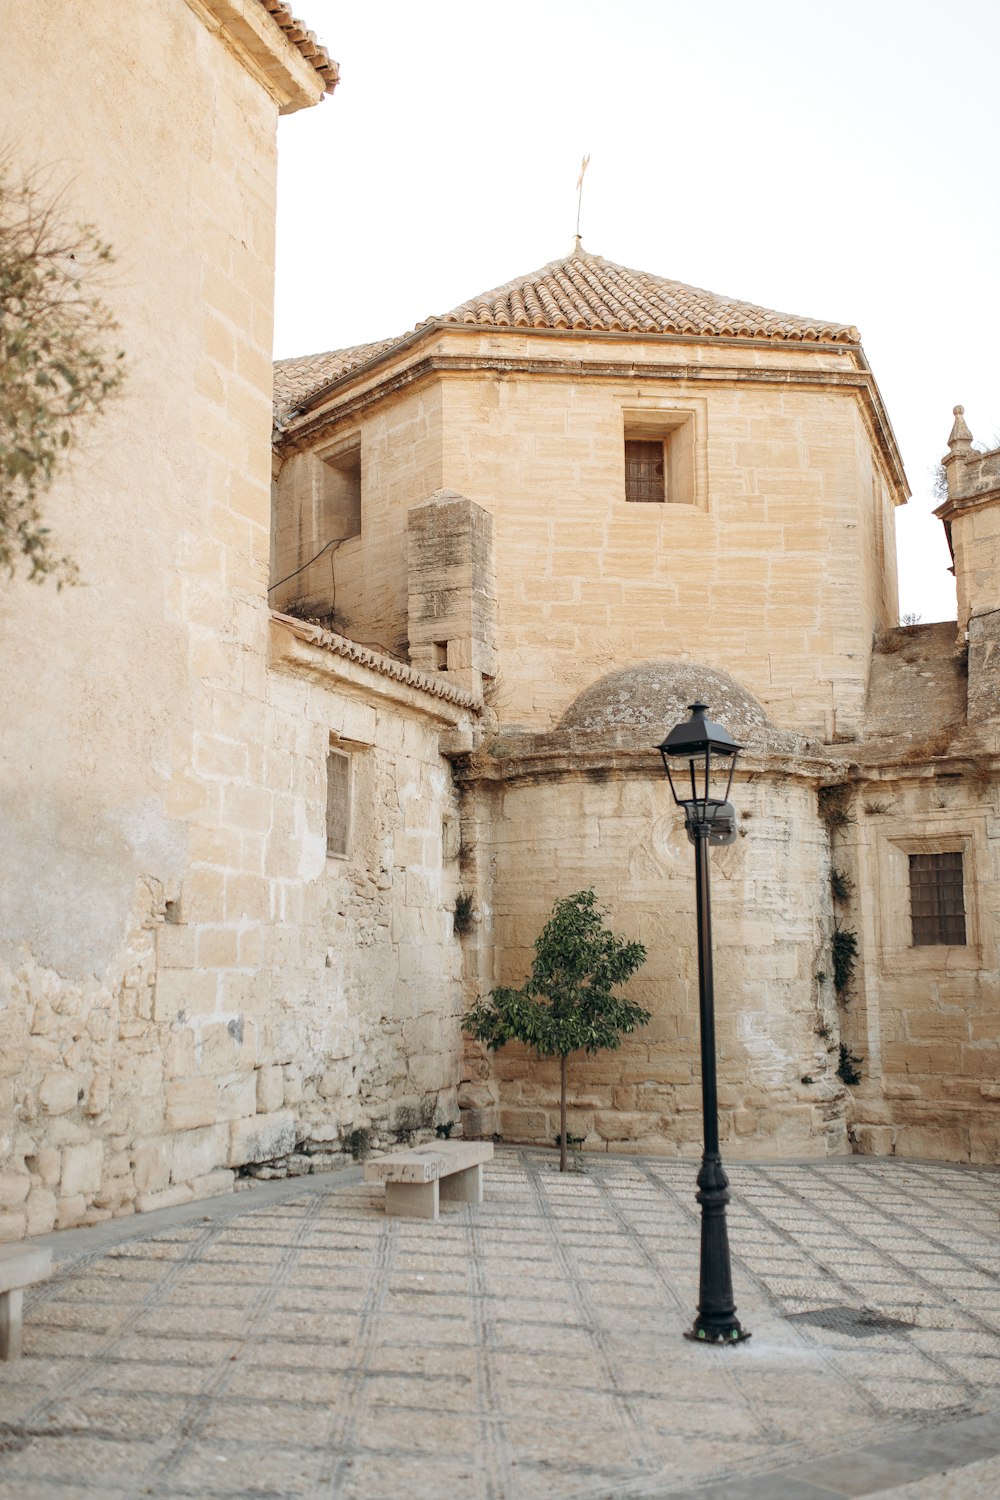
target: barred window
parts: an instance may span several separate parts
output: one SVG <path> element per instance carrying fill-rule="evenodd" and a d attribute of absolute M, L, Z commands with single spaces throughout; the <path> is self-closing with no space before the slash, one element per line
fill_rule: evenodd
<path fill-rule="evenodd" d="M 327 756 L 327 809 L 326 816 L 327 838 L 327 856 L 332 857 L 344 857 L 348 856 L 351 825 L 351 756 L 343 752 L 331 749 Z"/>
<path fill-rule="evenodd" d="M 635 502 L 664 502 L 666 498 L 665 467 L 665 442 L 625 438 L 626 501 Z"/>
<path fill-rule="evenodd" d="M 967 944 L 963 887 L 963 857 L 961 851 L 935 854 L 909 854 L 912 940 L 913 946 L 943 945 L 954 946 Z"/>

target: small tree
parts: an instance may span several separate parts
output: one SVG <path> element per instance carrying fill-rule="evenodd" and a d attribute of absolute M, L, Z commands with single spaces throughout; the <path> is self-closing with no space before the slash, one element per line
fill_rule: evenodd
<path fill-rule="evenodd" d="M 535 944 L 535 955 L 530 975 L 521 988 L 497 988 L 464 1017 L 464 1027 L 475 1038 L 494 1050 L 515 1039 L 533 1048 L 540 1057 L 559 1055 L 561 1064 L 560 1123 L 560 1171 L 567 1171 L 567 1058 L 573 1052 L 584 1048 L 589 1053 L 620 1047 L 622 1036 L 651 1019 L 649 1011 L 612 993 L 614 986 L 625 983 L 647 958 L 643 944 L 624 940 L 605 928 L 593 889 L 582 891 L 558 901 Z"/>
<path fill-rule="evenodd" d="M 118 325 L 93 290 L 96 275 L 111 261 L 111 252 L 90 226 L 70 223 L 37 174 L 22 179 L 15 174 L 10 158 L 0 154 L 0 566 L 13 576 L 21 562 L 29 566 L 28 576 L 37 583 L 51 575 L 59 585 L 76 579 L 76 567 L 69 558 L 56 556 L 41 511 L 41 498 L 51 484 L 82 424 L 96 413 L 124 378 L 123 356 L 114 348 Z"/>

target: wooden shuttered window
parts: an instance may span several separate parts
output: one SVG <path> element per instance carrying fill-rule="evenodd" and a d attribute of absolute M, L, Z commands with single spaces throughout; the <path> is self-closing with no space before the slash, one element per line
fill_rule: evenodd
<path fill-rule="evenodd" d="M 953 946 L 965 945 L 967 941 L 963 887 L 963 857 L 961 851 L 935 854 L 909 854 L 912 940 L 914 946 L 944 945 Z"/>
<path fill-rule="evenodd" d="M 640 440 L 626 438 L 625 444 L 626 500 L 632 502 L 666 502 L 665 464 L 665 443 L 661 440 Z"/>

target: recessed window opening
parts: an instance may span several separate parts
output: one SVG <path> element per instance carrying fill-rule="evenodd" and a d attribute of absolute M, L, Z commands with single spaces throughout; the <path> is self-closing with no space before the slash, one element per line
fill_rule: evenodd
<path fill-rule="evenodd" d="M 948 945 L 959 946 L 967 944 L 963 883 L 963 857 L 961 851 L 933 854 L 909 854 L 912 942 L 914 946 Z"/>
<path fill-rule="evenodd" d="M 325 491 L 326 525 L 332 529 L 332 534 L 345 538 L 360 534 L 361 527 L 362 473 L 360 440 L 355 440 L 350 445 L 331 455 L 323 456 L 326 477 Z"/>
<path fill-rule="evenodd" d="M 433 643 L 434 665 L 435 669 L 441 671 L 447 671 L 448 663 L 448 645 L 447 641 Z"/>
<path fill-rule="evenodd" d="M 345 858 L 349 853 L 351 828 L 352 776 L 351 755 L 331 748 L 327 755 L 327 804 L 326 811 L 327 857 Z"/>
<path fill-rule="evenodd" d="M 663 503 L 667 500 L 666 479 L 666 445 L 664 440 L 653 440 L 625 438 L 626 501 L 638 503 Z"/>
<path fill-rule="evenodd" d="M 696 505 L 695 412 L 649 408 L 627 409 L 623 409 L 624 468 L 624 499 L 634 504 Z"/>

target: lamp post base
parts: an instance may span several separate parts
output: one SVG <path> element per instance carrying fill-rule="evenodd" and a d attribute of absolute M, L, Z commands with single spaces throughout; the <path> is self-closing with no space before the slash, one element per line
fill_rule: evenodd
<path fill-rule="evenodd" d="M 706 1329 L 697 1323 L 689 1330 L 685 1330 L 684 1337 L 694 1342 L 731 1345 L 748 1340 L 752 1335 L 750 1331 L 743 1329 L 739 1321 L 734 1319 L 731 1325 L 725 1329 L 716 1328 Z"/>
<path fill-rule="evenodd" d="M 729 1185 L 718 1150 L 705 1151 L 697 1182 L 698 1190 L 696 1197 L 702 1210 L 700 1273 L 700 1294 L 696 1318 L 686 1337 L 696 1342 L 734 1345 L 751 1337 L 739 1322 L 733 1297 L 726 1217 L 726 1207 L 730 1200 Z"/>

